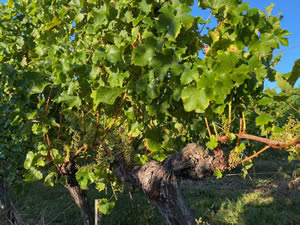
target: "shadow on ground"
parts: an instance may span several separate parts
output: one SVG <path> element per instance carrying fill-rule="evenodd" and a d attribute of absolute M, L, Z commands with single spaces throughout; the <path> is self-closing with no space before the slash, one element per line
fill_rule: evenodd
<path fill-rule="evenodd" d="M 299 170 L 300 161 L 293 164 L 271 161 L 257 161 L 255 168 L 250 174 L 249 179 L 243 179 L 237 174 L 238 170 L 232 172 L 223 178 L 218 180 L 213 178 L 202 181 L 193 182 L 189 181 L 183 181 L 181 185 L 183 195 L 191 208 L 199 224 L 204 225 L 221 225 L 225 224 L 240 225 L 293 225 L 300 224 L 300 180 L 293 171 Z M 16 196 L 14 200 L 15 211 L 20 225 L 25 224 L 46 225 L 78 225 L 82 224 L 79 211 L 74 204 L 71 198 L 67 192 L 63 187 L 57 188 L 49 188 L 40 183 L 33 183 L 27 195 Z M 132 199 L 127 188 L 125 188 L 123 193 L 119 195 L 115 208 L 111 214 L 107 216 L 103 216 L 102 225 L 163 225 L 164 221 L 155 207 L 140 191 L 135 191 L 132 195 Z M 92 190 L 88 192 L 91 199 L 105 197 Z M 1 220 L 0 225 L 8 224 Z"/>

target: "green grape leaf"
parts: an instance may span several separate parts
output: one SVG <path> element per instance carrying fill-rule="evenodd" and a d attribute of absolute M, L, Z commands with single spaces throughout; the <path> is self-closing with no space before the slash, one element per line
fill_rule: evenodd
<path fill-rule="evenodd" d="M 233 133 L 229 133 L 228 136 L 231 141 L 235 140 L 236 139 L 236 135 Z"/>
<path fill-rule="evenodd" d="M 95 34 L 95 30 L 94 26 L 91 25 L 87 26 L 86 31 L 86 32 L 88 35 L 92 35 Z"/>
<path fill-rule="evenodd" d="M 31 151 L 29 151 L 26 156 L 26 158 L 24 162 L 24 168 L 28 170 L 31 168 L 33 160 L 35 156 L 35 154 Z"/>
<path fill-rule="evenodd" d="M 106 55 L 105 50 L 103 49 L 97 49 L 94 53 L 92 58 L 93 62 L 93 63 L 97 63 L 99 61 L 97 60 L 103 59 Z"/>
<path fill-rule="evenodd" d="M 24 174 L 24 181 L 37 181 L 42 179 L 43 177 L 42 173 L 35 168 L 31 167 L 28 172 L 29 173 Z"/>
<path fill-rule="evenodd" d="M 289 44 L 289 39 L 287 38 L 281 38 L 280 40 L 280 44 L 284 46 L 288 46 Z"/>
<path fill-rule="evenodd" d="M 100 103 L 110 104 L 110 105 L 114 104 L 115 101 L 117 97 L 119 97 L 125 90 L 124 88 L 110 87 L 103 87 L 101 86 L 92 92 L 91 97 L 93 99 L 94 109 L 96 109 Z"/>
<path fill-rule="evenodd" d="M 230 94 L 231 90 L 234 88 L 234 84 L 229 75 L 224 73 L 219 73 L 221 74 L 216 75 L 214 83 L 210 84 L 210 86 L 213 86 L 213 95 L 216 103 L 219 104 L 223 104 L 228 94 Z"/>
<path fill-rule="evenodd" d="M 146 155 L 136 154 L 134 156 L 134 160 L 140 165 L 142 166 L 143 165 L 147 162 L 149 161 L 149 159 Z"/>
<path fill-rule="evenodd" d="M 297 80 L 299 79 L 300 75 L 300 59 L 299 59 L 295 61 L 292 71 L 288 79 L 289 84 L 292 86 L 294 86 Z"/>
<path fill-rule="evenodd" d="M 152 151 L 161 151 L 162 149 L 161 144 L 162 146 L 162 143 L 156 139 L 150 138 L 146 138 L 145 140 L 145 144 L 149 150 L 150 149 Z"/>
<path fill-rule="evenodd" d="M 268 97 L 264 97 L 258 101 L 258 104 L 262 106 L 265 106 L 270 104 L 273 103 L 273 99 Z"/>
<path fill-rule="evenodd" d="M 232 71 L 235 67 L 235 66 L 239 59 L 239 55 L 233 52 L 227 53 L 229 52 L 224 52 L 220 51 L 218 54 L 217 58 L 220 63 L 218 66 L 218 69 L 223 73 L 228 73 Z"/>
<path fill-rule="evenodd" d="M 37 161 L 37 165 L 41 167 L 44 167 L 46 164 L 43 158 L 41 156 Z"/>
<path fill-rule="evenodd" d="M 147 15 L 150 13 L 151 9 L 151 4 L 149 4 L 145 1 L 147 0 L 142 0 L 139 4 L 139 8 Z"/>
<path fill-rule="evenodd" d="M 50 82 L 45 79 L 44 80 L 44 76 L 42 73 L 34 72 L 26 72 L 22 75 L 24 75 L 24 79 L 28 81 L 27 88 L 28 96 L 26 97 L 29 97 L 34 94 L 41 93 L 42 93 L 45 88 L 49 85 L 50 85 Z"/>
<path fill-rule="evenodd" d="M 209 101 L 208 97 L 207 97 L 204 89 L 198 89 L 194 87 L 186 87 L 182 90 L 181 97 L 182 98 L 184 105 L 184 109 L 188 112 L 195 110 L 197 112 L 204 112 L 204 110 L 208 107 L 209 103 Z"/>
<path fill-rule="evenodd" d="M 180 17 L 183 27 L 187 30 L 191 28 L 194 22 L 194 17 L 191 15 L 184 15 Z"/>
<path fill-rule="evenodd" d="M 78 182 L 81 188 L 85 190 L 88 189 L 88 185 L 92 183 L 94 183 L 96 178 L 92 168 L 88 167 L 81 167 L 76 173 L 76 179 Z"/>
<path fill-rule="evenodd" d="M 158 31 L 164 33 L 162 32 L 166 32 L 166 36 L 169 40 L 174 41 L 176 41 L 175 40 L 179 34 L 181 26 L 181 25 L 177 18 L 173 16 L 162 14 L 159 17 L 157 27 L 158 27 Z"/>
<path fill-rule="evenodd" d="M 64 159 L 63 158 L 57 149 L 51 149 L 54 159 L 53 163 L 54 162 L 56 164 L 60 164 L 64 162 Z"/>
<path fill-rule="evenodd" d="M 81 2 L 80 0 L 71 0 L 69 3 L 70 6 L 75 8 L 79 8 L 82 7 Z"/>
<path fill-rule="evenodd" d="M 115 62 L 119 61 L 120 57 L 120 49 L 114 45 L 110 45 L 106 50 L 107 55 L 106 53 L 107 60 L 112 61 L 110 62 L 117 63 Z"/>
<path fill-rule="evenodd" d="M 242 153 L 246 148 L 245 144 L 243 143 L 241 143 L 238 148 L 237 151 L 238 153 Z"/>
<path fill-rule="evenodd" d="M 210 139 L 206 144 L 207 148 L 211 149 L 215 149 L 218 145 L 218 138 L 216 136 L 212 135 L 210 138 Z"/>
<path fill-rule="evenodd" d="M 232 72 L 234 73 L 231 73 L 231 79 L 236 82 L 237 86 L 238 86 L 244 83 L 246 79 L 248 79 L 251 77 L 247 74 L 251 71 L 250 70 L 249 66 L 248 66 L 244 64 L 243 64 L 237 68 Z"/>
<path fill-rule="evenodd" d="M 287 93 L 291 92 L 293 88 L 289 82 L 285 79 L 284 78 L 280 73 L 281 72 L 277 72 L 275 76 L 275 78 L 279 87 L 280 87 L 283 92 L 287 92 Z"/>
<path fill-rule="evenodd" d="M 48 25 L 47 23 L 47 27 L 46 30 L 50 30 L 61 23 L 61 21 L 58 17 L 54 16 L 52 20 Z"/>
<path fill-rule="evenodd" d="M 92 11 L 92 15 L 94 20 L 94 26 L 96 27 L 101 26 L 104 22 L 106 18 L 106 8 L 104 7 L 100 7 L 99 9 L 95 7 Z"/>
<path fill-rule="evenodd" d="M 213 174 L 213 176 L 216 176 L 218 180 L 219 179 L 223 177 L 223 176 L 222 172 L 218 169 L 216 169 Z"/>
<path fill-rule="evenodd" d="M 242 164 L 243 168 L 242 166 L 242 172 L 241 170 L 242 174 L 242 177 L 245 178 L 246 178 L 247 174 L 248 174 L 248 170 L 253 166 L 253 164 L 252 160 L 249 160 Z"/>
<path fill-rule="evenodd" d="M 66 94 L 68 93 L 63 92 L 56 100 L 57 103 L 63 102 L 64 103 L 70 108 L 76 107 L 79 108 L 82 104 L 81 100 L 79 96 L 73 96 Z"/>
<path fill-rule="evenodd" d="M 54 181 L 55 183 L 58 177 L 57 173 L 55 172 L 50 172 L 45 178 L 44 183 L 52 187 L 54 186 Z"/>
<path fill-rule="evenodd" d="M 199 77 L 199 75 L 196 67 L 195 67 L 192 69 L 190 69 L 187 65 L 184 70 L 182 74 L 180 79 L 182 84 L 184 85 L 188 84 L 193 81 L 198 81 Z"/>
<path fill-rule="evenodd" d="M 139 121 L 135 121 L 135 122 L 131 124 L 130 133 L 131 136 L 133 137 L 137 137 L 142 134 L 141 129 L 141 125 L 137 122 Z"/>
<path fill-rule="evenodd" d="M 111 201 L 111 202 L 107 199 L 106 198 L 102 198 L 97 206 L 99 210 L 102 214 L 106 215 L 110 214 L 115 205 L 115 202 Z"/>
<path fill-rule="evenodd" d="M 123 85 L 124 79 L 130 78 L 128 77 L 130 76 L 129 72 L 126 72 L 122 73 L 110 73 L 108 80 L 109 83 L 111 87 L 122 87 Z"/>
<path fill-rule="evenodd" d="M 274 121 L 274 118 L 269 114 L 265 114 L 264 113 L 260 114 L 257 118 L 256 116 L 256 125 L 258 126 L 268 124 L 270 122 Z"/>
<path fill-rule="evenodd" d="M 270 16 L 273 8 L 274 8 L 275 4 L 273 3 L 272 3 L 269 5 L 271 6 L 265 7 L 266 13 L 267 11 L 268 16 Z"/>
<path fill-rule="evenodd" d="M 105 183 L 101 182 L 97 182 L 96 184 L 96 188 L 99 192 L 103 191 L 106 187 Z"/>
<path fill-rule="evenodd" d="M 198 1 L 198 6 L 200 6 L 204 8 L 204 9 L 209 8 L 216 9 L 221 7 L 225 5 L 228 6 L 237 6 L 238 1 L 230 0 L 200 0 L 202 1 Z"/>
<path fill-rule="evenodd" d="M 154 54 L 154 50 L 151 46 L 143 44 L 139 44 L 132 52 L 132 61 L 133 61 L 135 65 L 141 66 L 145 66 L 152 58 Z"/>
<path fill-rule="evenodd" d="M 49 85 L 51 84 L 48 82 L 33 82 L 29 85 L 28 86 L 28 93 L 29 91 L 28 97 L 34 94 L 41 93 L 42 93 L 45 88 Z"/>
<path fill-rule="evenodd" d="M 162 149 L 162 142 L 163 142 L 161 134 L 161 130 L 158 128 L 152 128 L 150 129 L 148 128 L 145 133 L 145 146 L 152 151 L 161 151 Z"/>

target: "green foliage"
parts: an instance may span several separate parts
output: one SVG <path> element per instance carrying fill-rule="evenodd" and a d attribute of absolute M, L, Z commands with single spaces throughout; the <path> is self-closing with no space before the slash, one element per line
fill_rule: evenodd
<path fill-rule="evenodd" d="M 271 122 L 275 120 L 268 114 L 263 114 L 259 115 L 256 119 L 256 125 L 258 126 L 268 124 L 270 122 Z"/>
<path fill-rule="evenodd" d="M 272 139 L 288 143 L 288 142 L 292 141 L 294 137 L 300 137 L 300 120 L 292 116 L 291 115 L 288 119 L 287 123 L 281 128 L 283 129 L 274 129 L 272 133 Z M 286 149 L 289 153 L 288 160 L 291 161 L 296 160 L 300 160 L 300 152 L 299 145 L 297 148 L 297 145 L 292 145 Z"/>
<path fill-rule="evenodd" d="M 215 136 L 211 136 L 210 140 L 208 140 L 210 141 L 206 143 L 206 146 L 210 149 L 215 149 L 218 145 L 218 138 Z"/>
<path fill-rule="evenodd" d="M 115 202 L 111 201 L 111 203 L 108 199 L 104 198 L 100 200 L 100 202 L 97 207 L 98 207 L 98 208 L 101 213 L 105 215 L 110 214 L 115 205 Z"/>
<path fill-rule="evenodd" d="M 24 163 L 24 168 L 28 170 L 32 165 L 32 164 L 34 157 L 34 153 L 30 151 L 30 152 L 27 153 L 26 159 Z"/>
<path fill-rule="evenodd" d="M 217 179 L 218 179 L 222 178 L 223 174 L 222 173 L 218 168 L 217 170 L 215 170 L 213 175 L 217 177 Z"/>
<path fill-rule="evenodd" d="M 275 71 L 274 66 L 279 59 L 272 56 L 273 50 L 288 44 L 286 37 L 289 33 L 280 27 L 280 18 L 271 15 L 272 6 L 266 9 L 267 14 L 257 9 L 249 9 L 249 4 L 234 0 L 199 1 L 199 6 L 203 9 L 209 8 L 219 25 L 208 29 L 207 34 L 202 34 L 199 29 L 206 24 L 203 18 L 190 15 L 192 1 L 147 1 L 143 0 L 93 1 L 74 0 L 54 1 L 25 0 L 17 1 L 9 0 L 5 6 L 1 6 L 0 21 L 0 154 L 6 176 L 13 181 L 24 175 L 26 181 L 45 179 L 45 183 L 53 186 L 55 182 L 64 182 L 67 178 L 55 170 L 73 157 L 78 169 L 76 177 L 82 189 L 87 189 L 90 184 L 95 184 L 99 191 L 105 190 L 109 184 L 115 190 L 120 190 L 121 186 L 113 175 L 110 165 L 116 157 L 122 157 L 133 167 L 154 159 L 161 161 L 189 142 L 207 143 L 207 147 L 213 149 L 218 145 L 216 137 L 208 140 L 205 129 L 204 116 L 221 124 L 228 124 L 227 109 L 232 106 L 232 118 L 238 117 L 241 113 L 268 106 L 271 101 L 283 101 L 297 94 L 299 90 L 293 87 L 299 76 L 299 59 L 290 74 L 281 75 Z M 270 132 L 277 117 L 265 111 L 256 110 L 256 125 L 266 132 Z M 276 80 L 283 92 L 279 95 L 271 91 L 262 92 L 265 79 Z M 245 151 L 242 144 L 233 150 L 233 161 L 242 158 Z M 113 206 L 113 202 L 103 201 L 102 211 L 108 214 Z M 204 57 L 198 53 L 205 46 L 210 46 Z M 111 154 L 102 146 L 102 142 L 112 150 Z M 25 171 L 20 172 L 19 165 L 24 165 Z M 79 149 L 83 146 L 88 146 L 83 152 Z M 7 165 L 13 168 L 10 172 L 6 169 Z M 233 123 L 232 131 L 239 126 Z M 74 154 L 79 150 L 80 155 Z"/>
<path fill-rule="evenodd" d="M 37 181 L 42 179 L 43 177 L 43 176 L 41 172 L 34 168 L 30 168 L 27 173 L 24 174 L 24 181 Z"/>

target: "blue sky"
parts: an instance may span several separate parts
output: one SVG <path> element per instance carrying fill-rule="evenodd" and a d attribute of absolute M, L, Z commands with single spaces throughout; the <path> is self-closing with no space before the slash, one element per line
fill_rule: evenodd
<path fill-rule="evenodd" d="M 282 56 L 281 60 L 276 67 L 276 70 L 282 73 L 286 73 L 291 71 L 295 61 L 300 58 L 300 0 L 244 0 L 244 2 L 249 2 L 251 7 L 258 8 L 265 11 L 264 8 L 268 6 L 273 2 L 275 5 L 272 12 L 272 15 L 279 15 L 279 11 L 281 11 L 284 17 L 281 23 L 282 28 L 288 30 L 292 34 L 288 36 L 289 42 L 289 46 L 287 47 L 282 46 L 279 50 L 274 51 L 276 54 L 282 52 Z M 205 21 L 209 14 L 208 10 L 204 11 L 204 12 L 196 7 L 197 5 L 196 2 L 192 8 L 192 15 L 197 16 L 202 16 Z M 276 82 L 270 83 L 272 82 L 266 82 L 266 86 L 273 88 L 276 86 Z M 299 86 L 300 84 L 299 79 L 295 86 Z"/>
<path fill-rule="evenodd" d="M 280 50 L 276 50 L 275 53 L 279 53 L 282 51 L 283 56 L 280 62 L 276 67 L 277 70 L 282 73 L 286 73 L 291 71 L 295 61 L 300 58 L 300 10 L 300 0 L 244 0 L 244 2 L 249 2 L 251 7 L 260 8 L 258 9 L 264 10 L 265 7 L 270 5 L 272 1 L 275 5 L 272 12 L 272 15 L 278 15 L 279 11 L 282 11 L 282 15 L 285 16 L 281 22 L 282 28 L 283 28 L 291 32 L 292 34 L 288 36 L 289 40 L 289 46 L 287 47 L 282 46 Z M 195 4 L 192 8 L 192 15 L 204 16 L 203 17 L 205 20 L 210 12 L 204 12 L 198 9 Z M 276 85 L 271 83 L 266 83 L 267 86 L 273 87 Z M 0 0 L 0 2 L 4 3 L 8 0 Z M 300 85 L 299 80 L 297 85 Z"/>

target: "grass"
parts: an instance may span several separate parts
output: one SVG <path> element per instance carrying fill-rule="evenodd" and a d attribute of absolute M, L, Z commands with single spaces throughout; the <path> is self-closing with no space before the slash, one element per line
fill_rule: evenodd
<path fill-rule="evenodd" d="M 270 162 L 262 162 L 257 164 L 255 168 L 256 176 L 253 173 L 249 179 L 244 180 L 237 176 L 228 176 L 223 179 L 217 180 L 213 178 L 198 182 L 184 181 L 182 184 L 182 192 L 187 202 L 191 208 L 199 224 L 204 225 L 283 225 L 293 225 L 300 224 L 300 187 L 289 190 L 287 184 L 292 179 L 291 172 L 283 172 L 299 168 L 299 164 L 293 165 Z M 82 224 L 79 211 L 74 204 L 71 198 L 67 192 L 62 186 L 57 188 L 49 188 L 40 183 L 34 183 L 28 194 L 15 198 L 15 205 L 16 211 L 22 224 L 34 224 L 71 225 Z M 142 192 L 136 191 L 131 199 L 126 188 L 124 192 L 120 194 L 114 210 L 109 216 L 103 216 L 102 225 L 163 225 L 164 221 L 155 207 L 145 196 Z M 89 191 L 90 198 L 92 199 L 104 197 L 94 191 Z M 269 175 L 271 171 L 277 173 Z M 261 174 L 265 171 L 267 175 Z"/>
<path fill-rule="evenodd" d="M 272 225 L 299 224 L 300 220 L 300 199 L 293 194 L 290 196 L 282 195 L 272 188 L 266 188 L 258 187 L 255 185 L 246 189 L 238 188 L 234 185 L 232 185 L 231 189 L 226 190 L 222 190 L 213 186 L 209 185 L 203 189 L 194 189 L 189 191 L 189 193 L 185 192 L 191 206 L 194 210 L 194 214 L 200 216 L 202 220 L 207 222 L 206 224 L 216 225 L 227 224 L 235 224 Z M 192 201 L 190 196 L 198 196 L 193 198 L 202 200 Z"/>

